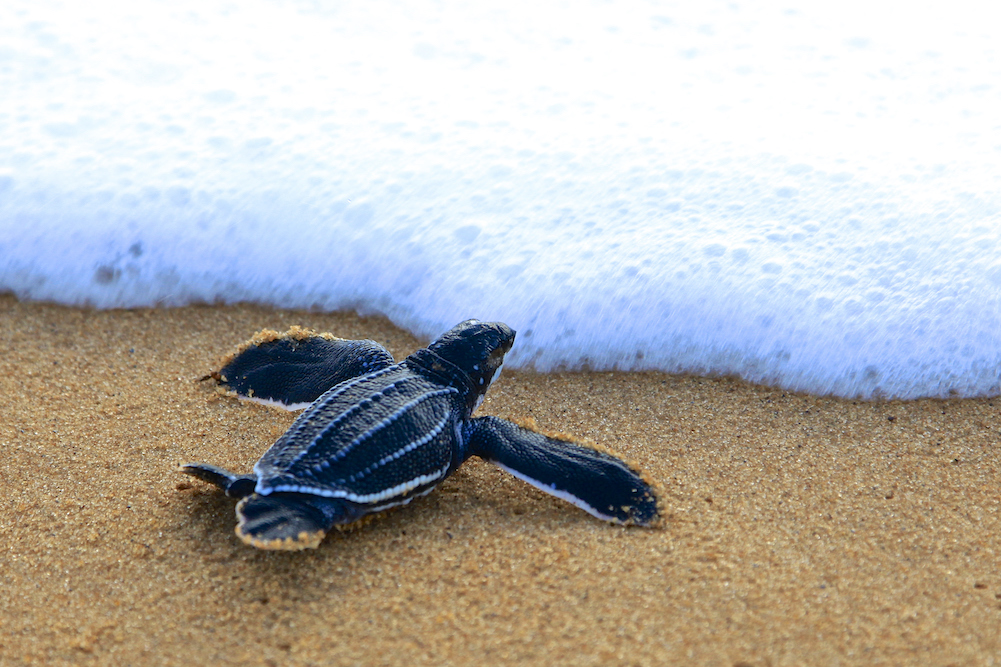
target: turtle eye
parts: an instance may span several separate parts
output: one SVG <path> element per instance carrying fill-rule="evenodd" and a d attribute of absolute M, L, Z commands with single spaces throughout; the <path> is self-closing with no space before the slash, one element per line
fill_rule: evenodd
<path fill-rule="evenodd" d="M 502 348 L 504 347 L 493 350 L 488 356 L 486 362 L 487 368 L 490 369 L 499 368 L 503 363 L 504 357 L 510 348 Z"/>

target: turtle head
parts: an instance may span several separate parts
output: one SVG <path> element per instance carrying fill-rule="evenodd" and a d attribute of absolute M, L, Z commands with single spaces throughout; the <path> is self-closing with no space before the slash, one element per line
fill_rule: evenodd
<path fill-rule="evenodd" d="M 482 395 L 499 373 L 505 355 L 512 347 L 516 332 L 505 324 L 498 322 L 482 322 L 471 318 L 455 326 L 429 345 L 428 349 L 465 372 Z"/>

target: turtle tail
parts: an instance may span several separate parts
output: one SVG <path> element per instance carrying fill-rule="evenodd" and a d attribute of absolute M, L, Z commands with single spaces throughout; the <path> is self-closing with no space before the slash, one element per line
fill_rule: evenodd
<path fill-rule="evenodd" d="M 238 523 L 236 533 L 242 541 L 257 548 L 269 550 L 298 550 L 317 547 L 331 527 L 336 524 L 349 523 L 357 519 L 359 513 L 353 510 L 353 506 L 341 500 L 295 493 L 273 493 L 266 496 L 255 493 L 243 499 L 237 506 Z"/>

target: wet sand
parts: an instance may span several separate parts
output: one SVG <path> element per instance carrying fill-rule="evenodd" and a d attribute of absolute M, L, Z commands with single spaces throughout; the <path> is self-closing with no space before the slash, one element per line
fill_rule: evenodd
<path fill-rule="evenodd" d="M 668 518 L 662 530 L 628 529 L 605 524 L 475 458 L 428 496 L 350 533 L 330 535 L 317 550 L 293 553 L 256 551 L 234 536 L 234 503 L 210 486 L 174 472 L 179 462 L 204 461 L 246 471 L 295 415 L 222 397 L 199 380 L 225 353 L 260 329 L 303 325 L 350 338 L 373 338 L 401 357 L 421 344 L 384 320 L 243 306 L 100 312 L 21 302 L 0 295 L 0 486 L 0 664 L 541 665 L 606 665 L 991 664 L 1001 658 L 1001 521 L 999 407 L 994 399 L 866 403 L 786 393 L 737 381 L 639 373 L 568 373 L 544 375 L 506 370 L 479 413 L 536 420 L 543 429 L 573 433 L 614 448 L 645 468 L 667 491 Z"/>

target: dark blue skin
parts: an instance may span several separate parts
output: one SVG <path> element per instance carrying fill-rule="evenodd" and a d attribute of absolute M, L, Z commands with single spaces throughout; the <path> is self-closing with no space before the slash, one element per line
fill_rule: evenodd
<path fill-rule="evenodd" d="M 310 405 L 257 463 L 253 475 L 237 475 L 208 464 L 186 464 L 180 470 L 221 487 L 230 497 L 239 498 L 237 534 L 247 543 L 265 549 L 298 549 L 316 546 L 331 526 L 353 522 L 365 515 L 405 503 L 427 493 L 473 455 L 495 463 L 516 476 L 603 519 L 625 524 L 654 525 L 659 519 L 656 491 L 640 472 L 611 453 L 557 437 L 548 436 L 495 417 L 472 417 L 514 341 L 515 332 L 503 324 L 466 320 L 397 365 L 386 350 L 372 341 L 348 341 L 295 331 L 248 343 L 212 376 L 242 396 L 287 406 Z"/>

